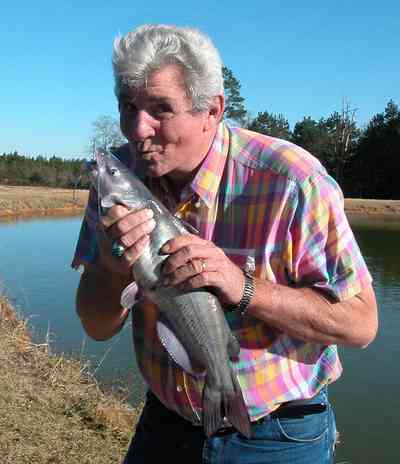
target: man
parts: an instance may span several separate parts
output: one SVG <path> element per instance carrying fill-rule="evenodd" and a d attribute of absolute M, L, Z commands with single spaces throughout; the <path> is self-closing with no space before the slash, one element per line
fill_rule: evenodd
<path fill-rule="evenodd" d="M 165 284 L 185 288 L 211 287 L 221 301 L 229 324 L 241 345 L 240 359 L 234 365 L 252 423 L 250 440 L 226 424 L 212 437 L 205 437 L 201 425 L 201 381 L 187 374 L 169 357 L 156 335 L 157 308 L 143 297 L 133 308 L 133 335 L 138 365 L 149 388 L 146 404 L 125 461 L 131 463 L 157 462 L 160 455 L 182 461 L 217 463 L 332 463 L 336 423 L 327 395 L 327 385 L 340 377 L 341 369 L 336 344 L 364 347 L 374 339 L 377 328 L 377 308 L 369 274 L 345 217 L 340 189 L 315 158 L 291 143 L 226 125 L 222 120 L 224 101 L 220 57 L 210 40 L 198 31 L 168 26 L 144 26 L 115 41 L 113 62 L 122 131 L 129 143 L 118 151 L 119 158 L 142 177 L 153 192 L 173 211 L 198 230 L 199 234 L 184 235 L 168 242 L 161 251 L 170 254 L 164 266 Z M 129 314 L 120 304 L 121 291 L 132 281 L 131 268 L 149 242 L 149 236 L 155 224 L 149 210 L 131 211 L 116 205 L 102 219 L 97 216 L 96 194 L 92 190 L 73 265 L 85 265 L 77 295 L 77 310 L 87 333 L 95 339 L 104 340 L 118 333 Z M 116 248 L 123 252 L 122 257 L 112 253 Z"/>

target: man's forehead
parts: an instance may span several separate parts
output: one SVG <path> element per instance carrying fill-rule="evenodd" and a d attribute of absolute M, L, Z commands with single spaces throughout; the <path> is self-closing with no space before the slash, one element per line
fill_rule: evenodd
<path fill-rule="evenodd" d="M 126 98 L 135 99 L 141 96 L 159 100 L 160 99 L 169 99 L 173 100 L 182 95 L 186 95 L 186 90 L 185 81 L 181 69 L 175 65 L 168 65 L 163 68 L 154 72 L 142 80 L 142 85 L 133 88 L 129 86 L 129 80 L 121 87 L 120 94 L 120 98 Z"/>
<path fill-rule="evenodd" d="M 143 98 L 144 97 L 151 102 L 153 101 L 157 102 L 162 101 L 172 101 L 173 97 L 160 93 L 152 94 L 146 88 L 146 91 L 140 90 L 133 89 L 135 90 L 131 90 L 125 91 L 120 92 L 119 98 L 123 100 L 135 100 L 139 98 Z"/>
<path fill-rule="evenodd" d="M 137 89 L 135 88 L 126 88 L 122 89 L 119 95 L 119 99 L 132 101 L 141 100 L 145 100 L 149 103 L 168 103 L 172 104 L 187 99 L 186 91 L 178 86 L 149 86 L 144 86 Z"/>

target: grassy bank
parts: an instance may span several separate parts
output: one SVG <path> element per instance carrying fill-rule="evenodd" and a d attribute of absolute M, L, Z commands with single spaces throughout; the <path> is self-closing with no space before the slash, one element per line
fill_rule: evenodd
<path fill-rule="evenodd" d="M 86 204 L 89 191 L 81 190 L 53 189 L 54 188 L 23 186 L 10 186 L 0 185 L 0 217 L 6 218 L 21 215 L 72 214 L 80 214 L 83 210 Z M 368 216 L 372 215 L 381 216 L 395 216 L 400 217 L 400 200 L 347 199 L 345 199 L 345 210 L 350 214 Z"/>
<path fill-rule="evenodd" d="M 0 295 L 0 460 L 2 464 L 66 464 L 101 464 L 120 463 L 128 444 L 139 413 L 115 395 L 104 394 L 81 362 L 57 355 L 51 355 L 48 344 L 37 345 L 32 343 L 25 321 L 17 317 L 14 310 L 7 299 Z"/>
<path fill-rule="evenodd" d="M 21 215 L 71 214 L 78 214 L 82 212 L 87 202 L 88 192 L 84 190 L 78 190 L 58 189 L 43 187 L 0 185 L 0 217 L 11 217 Z"/>

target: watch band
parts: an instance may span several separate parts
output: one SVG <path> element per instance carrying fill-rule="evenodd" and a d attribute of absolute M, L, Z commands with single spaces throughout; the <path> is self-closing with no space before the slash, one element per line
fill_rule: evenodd
<path fill-rule="evenodd" d="M 244 316 L 254 294 L 255 288 L 254 278 L 253 275 L 246 271 L 242 271 L 244 272 L 245 280 L 244 289 L 242 297 L 240 301 L 237 305 L 234 305 L 229 308 L 230 311 L 239 311 Z"/>

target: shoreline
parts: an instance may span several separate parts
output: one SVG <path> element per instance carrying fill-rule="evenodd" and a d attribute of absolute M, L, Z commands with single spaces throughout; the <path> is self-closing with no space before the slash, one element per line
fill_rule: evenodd
<path fill-rule="evenodd" d="M 18 211 L 12 210 L 0 210 L 0 221 L 7 221 L 7 218 L 11 220 L 21 218 L 32 218 L 44 216 L 53 216 L 60 217 L 79 216 L 84 213 L 85 207 L 84 206 L 80 207 L 76 207 L 50 208 L 46 209 L 42 208 L 30 208 L 22 209 Z"/>
<path fill-rule="evenodd" d="M 42 216 L 58 216 L 79 215 L 83 213 L 88 199 L 88 190 L 59 189 L 46 187 L 24 186 L 12 186 L 0 184 L 0 220 L 4 220 L 10 218 Z M 345 198 L 344 203 L 346 213 L 352 216 L 398 218 L 400 219 L 400 200 L 359 199 L 355 198 Z"/>

